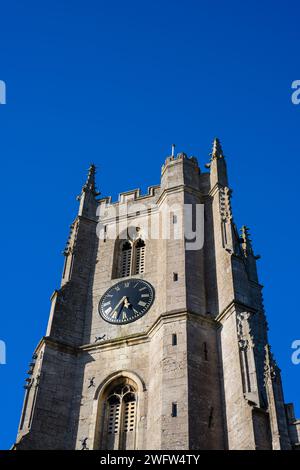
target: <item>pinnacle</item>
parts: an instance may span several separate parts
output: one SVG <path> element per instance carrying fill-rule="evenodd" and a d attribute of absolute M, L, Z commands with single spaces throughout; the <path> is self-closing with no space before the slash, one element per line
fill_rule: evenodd
<path fill-rule="evenodd" d="M 213 142 L 213 144 L 212 151 L 210 155 L 211 155 L 212 159 L 217 159 L 222 158 L 224 157 L 222 147 L 219 139 L 217 138 L 215 138 Z"/>
<path fill-rule="evenodd" d="M 98 196 L 100 193 L 97 191 L 96 186 L 95 177 L 96 171 L 96 167 L 94 163 L 91 163 L 89 168 L 88 173 L 87 179 L 83 187 L 83 190 L 86 191 L 90 191 L 92 192 L 94 196 Z"/>

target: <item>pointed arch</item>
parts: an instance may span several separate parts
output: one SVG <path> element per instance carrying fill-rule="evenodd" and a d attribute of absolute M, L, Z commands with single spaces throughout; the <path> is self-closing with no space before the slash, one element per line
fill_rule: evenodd
<path fill-rule="evenodd" d="M 143 393 L 146 389 L 145 385 L 141 378 L 135 373 L 128 371 L 121 371 L 112 374 L 103 381 L 96 390 L 94 395 L 93 416 L 90 431 L 91 442 L 93 442 L 93 449 L 114 450 L 133 450 L 138 447 L 137 438 L 139 418 L 142 404 L 142 410 L 144 407 L 144 400 Z"/>
<path fill-rule="evenodd" d="M 140 274 L 145 272 L 146 250 L 146 246 L 145 242 L 140 235 L 134 242 L 130 238 L 122 239 L 117 239 L 115 245 L 114 250 L 113 263 L 112 278 L 114 279 L 126 277 L 133 275 Z"/>
<path fill-rule="evenodd" d="M 125 277 L 129 276 L 131 273 L 132 257 L 133 247 L 133 243 L 128 239 L 117 239 L 115 243 L 114 249 L 113 264 L 112 277 L 113 279 Z"/>
<path fill-rule="evenodd" d="M 130 241 L 126 240 L 126 241 L 122 243 L 120 253 L 119 277 L 125 277 L 129 276 L 131 271 L 132 257 L 132 244 Z"/>
<path fill-rule="evenodd" d="M 133 274 L 139 274 L 144 273 L 145 269 L 145 243 L 143 239 L 142 238 L 138 238 L 136 242 L 134 244 L 134 259 Z"/>

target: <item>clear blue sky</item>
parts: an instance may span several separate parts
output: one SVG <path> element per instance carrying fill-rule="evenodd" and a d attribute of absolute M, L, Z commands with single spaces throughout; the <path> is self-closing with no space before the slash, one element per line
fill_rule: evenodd
<path fill-rule="evenodd" d="M 32 352 L 45 331 L 49 312 L 49 296 L 59 285 L 63 259 L 61 255 L 77 208 L 75 197 L 80 191 L 90 161 L 98 165 L 98 184 L 103 195 L 116 195 L 119 191 L 159 183 L 160 168 L 174 141 L 178 149 L 197 156 L 202 167 L 207 162 L 213 136 L 221 138 L 229 169 L 235 220 L 240 227 L 244 223 L 250 226 L 256 252 L 262 255 L 259 266 L 274 353 L 282 370 L 286 402 L 294 401 L 300 418 L 299 388 L 300 367 L 291 363 L 291 342 L 300 338 L 298 269 L 299 265 L 299 135 L 300 107 L 291 103 L 291 82 L 300 78 L 299 61 L 299 3 L 295 1 L 205 1 L 201 0 L 99 1 L 21 1 L 12 0 L 1 3 L 0 55 L 0 79 L 7 83 L 7 104 L 0 106 L 1 140 L 1 240 L 2 254 L 0 339 L 7 342 L 7 366 L 0 365 L 0 448 L 7 448 L 14 442 L 23 398 L 23 385 Z"/>

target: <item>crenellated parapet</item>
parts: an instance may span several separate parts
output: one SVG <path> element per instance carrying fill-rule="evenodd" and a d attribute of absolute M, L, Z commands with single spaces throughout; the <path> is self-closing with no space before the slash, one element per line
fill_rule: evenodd
<path fill-rule="evenodd" d="M 162 166 L 161 173 L 163 175 L 168 165 L 171 165 L 184 161 L 189 165 L 194 167 L 197 171 L 199 173 L 200 173 L 200 169 L 199 167 L 197 158 L 193 156 L 188 157 L 186 153 L 182 152 L 178 153 L 176 154 L 178 155 L 172 155 L 166 158 L 164 165 Z"/>
<path fill-rule="evenodd" d="M 112 197 L 110 196 L 98 199 L 98 205 L 112 206 L 129 202 L 141 201 L 145 199 L 150 198 L 157 196 L 160 192 L 160 185 L 152 185 L 148 187 L 146 194 L 142 194 L 140 188 L 138 188 L 131 190 L 119 193 L 117 201 L 112 201 Z"/>

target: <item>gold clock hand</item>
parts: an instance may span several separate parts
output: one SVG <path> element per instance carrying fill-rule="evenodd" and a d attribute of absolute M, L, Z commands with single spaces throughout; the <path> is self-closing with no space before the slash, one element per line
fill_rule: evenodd
<path fill-rule="evenodd" d="M 127 297 L 125 297 L 124 301 L 124 305 L 127 309 L 128 308 L 131 306 L 130 302 L 129 302 Z"/>
<path fill-rule="evenodd" d="M 124 301 L 126 298 L 126 296 L 123 296 L 122 298 L 115 307 L 112 313 L 112 317 L 115 314 L 117 314 L 117 310 L 122 303 L 124 303 Z"/>

